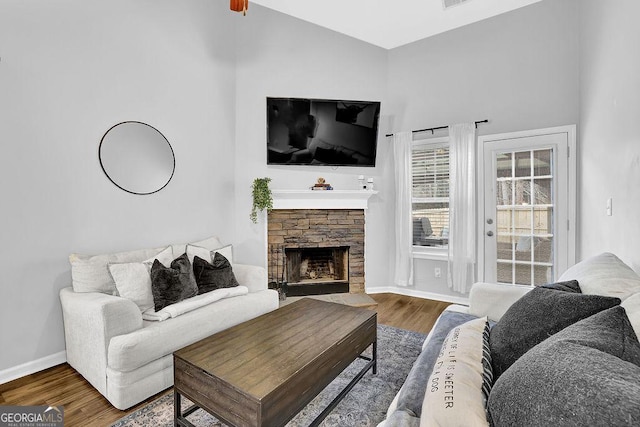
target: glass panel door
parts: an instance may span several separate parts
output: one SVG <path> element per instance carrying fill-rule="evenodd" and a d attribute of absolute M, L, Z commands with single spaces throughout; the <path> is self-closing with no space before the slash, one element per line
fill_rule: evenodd
<path fill-rule="evenodd" d="M 536 134 L 532 131 L 525 136 L 498 135 L 485 137 L 482 142 L 483 162 L 483 206 L 481 210 L 484 214 L 481 230 L 483 242 L 481 248 L 480 280 L 508 284 L 537 286 L 554 281 L 558 275 L 566 269 L 573 258 L 574 238 L 569 226 L 569 219 L 573 210 L 571 206 L 570 175 L 574 171 L 569 162 L 569 135 L 566 131 Z"/>
<path fill-rule="evenodd" d="M 539 285 L 550 282 L 554 276 L 553 267 L 553 226 L 554 212 L 553 175 L 553 148 L 538 150 L 515 151 L 496 153 L 496 234 L 496 262 L 497 282 L 504 283 L 530 285 Z"/>

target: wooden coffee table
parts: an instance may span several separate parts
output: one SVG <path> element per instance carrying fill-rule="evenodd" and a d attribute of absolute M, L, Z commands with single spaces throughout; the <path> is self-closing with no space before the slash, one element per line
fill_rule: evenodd
<path fill-rule="evenodd" d="M 206 338 L 174 353 L 175 426 L 193 426 L 186 418 L 200 407 L 230 426 L 281 426 L 290 420 L 351 363 L 358 358 L 367 359 L 367 364 L 311 425 L 318 425 L 370 368 L 376 374 L 377 342 L 377 316 L 375 311 L 306 298 Z M 183 413 L 180 405 L 182 395 L 195 403 Z M 361 355 L 371 345 L 372 358 Z"/>

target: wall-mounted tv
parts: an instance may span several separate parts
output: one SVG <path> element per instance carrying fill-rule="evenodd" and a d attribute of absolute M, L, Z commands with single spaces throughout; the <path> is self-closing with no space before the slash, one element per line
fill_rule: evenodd
<path fill-rule="evenodd" d="M 314 165 L 371 167 L 375 166 L 380 108 L 380 102 L 370 101 L 336 100 L 296 98 L 275 98 L 267 97 L 267 164 L 272 165 Z"/>

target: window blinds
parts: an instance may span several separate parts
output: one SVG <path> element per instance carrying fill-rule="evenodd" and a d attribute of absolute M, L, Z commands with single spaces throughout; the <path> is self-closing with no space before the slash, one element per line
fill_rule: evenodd
<path fill-rule="evenodd" d="M 414 147 L 412 154 L 412 198 L 418 199 L 445 198 L 449 196 L 449 151 L 448 147 L 438 146 L 439 147 L 427 146 Z"/>

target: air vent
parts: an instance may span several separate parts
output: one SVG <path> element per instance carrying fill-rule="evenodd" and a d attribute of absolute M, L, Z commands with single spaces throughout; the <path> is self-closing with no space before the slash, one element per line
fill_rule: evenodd
<path fill-rule="evenodd" d="M 445 10 L 452 7 L 468 2 L 470 0 L 442 0 L 443 4 L 443 7 Z"/>

